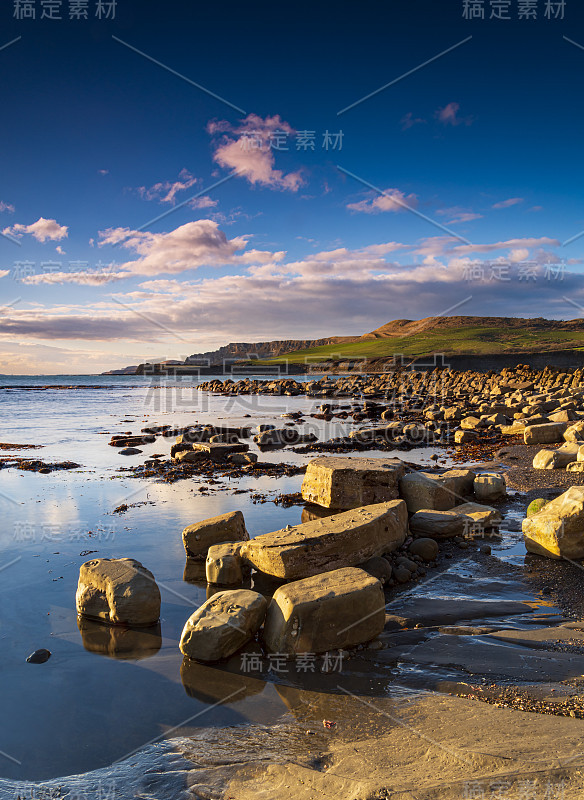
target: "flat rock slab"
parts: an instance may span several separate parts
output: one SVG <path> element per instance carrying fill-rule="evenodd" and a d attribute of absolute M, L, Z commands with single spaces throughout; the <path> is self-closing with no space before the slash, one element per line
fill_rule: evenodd
<path fill-rule="evenodd" d="M 386 627 L 411 627 L 417 624 L 428 626 L 435 626 L 449 624 L 462 620 L 469 620 L 482 618 L 521 615 L 531 612 L 532 608 L 526 603 L 503 600 L 469 600 L 457 598 L 446 599 L 438 597 L 423 597 L 396 601 L 386 606 Z"/>
<path fill-rule="evenodd" d="M 390 502 L 372 505 L 304 523 L 294 527 L 258 536 L 241 547 L 241 556 L 254 568 L 266 574 L 286 580 L 297 580 L 344 567 L 360 565 L 372 557 L 393 551 L 405 541 L 408 529 L 406 504 L 401 500 L 395 500 Z"/>
<path fill-rule="evenodd" d="M 554 627 L 538 628 L 531 630 L 503 630 L 490 633 L 489 638 L 514 644 L 518 644 L 524 647 L 541 648 L 545 649 L 558 644 L 566 643 L 578 646 L 584 647 L 584 631 L 569 624 Z"/>
<path fill-rule="evenodd" d="M 402 659 L 407 662 L 459 669 L 474 675 L 497 676 L 532 682 L 557 681 L 583 676 L 584 672 L 584 654 L 542 651 L 478 640 L 474 637 L 441 635 L 425 641 L 402 654 Z"/>
<path fill-rule="evenodd" d="M 385 601 L 381 582 L 360 568 L 343 568 L 291 583 L 279 588 L 274 594 L 267 613 L 263 636 L 269 651 L 289 655 L 296 653 L 318 653 L 337 650 L 370 641 L 383 631 L 385 615 Z"/>
<path fill-rule="evenodd" d="M 201 452 L 213 460 L 223 461 L 230 455 L 236 453 L 243 453 L 249 451 L 249 445 L 242 443 L 237 444 L 215 443 L 193 443 L 192 447 L 195 452 Z"/>
<path fill-rule="evenodd" d="M 403 463 L 398 459 L 323 457 L 309 462 L 302 486 L 302 496 L 304 500 L 327 508 L 342 509 L 350 509 L 390 501 L 398 498 L 398 484 L 405 471 Z"/>

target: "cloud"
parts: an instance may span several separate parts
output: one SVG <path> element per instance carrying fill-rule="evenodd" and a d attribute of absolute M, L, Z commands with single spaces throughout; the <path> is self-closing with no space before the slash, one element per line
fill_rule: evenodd
<path fill-rule="evenodd" d="M 493 204 L 492 208 L 498 210 L 508 208 L 520 204 L 524 202 L 523 198 L 516 197 L 512 198 Z"/>
<path fill-rule="evenodd" d="M 0 213 L 5 212 L 14 213 L 15 209 L 13 205 L 0 201 Z"/>
<path fill-rule="evenodd" d="M 439 108 L 435 113 L 435 116 L 441 124 L 456 126 L 463 124 L 467 126 L 471 125 L 474 121 L 474 117 L 459 117 L 458 113 L 460 109 L 460 104 L 455 102 L 451 102 L 443 108 Z"/>
<path fill-rule="evenodd" d="M 248 245 L 248 236 L 240 236 L 229 240 L 215 221 L 203 219 L 187 223 L 168 233 L 154 233 L 123 228 L 108 229 L 99 233 L 100 241 L 98 246 L 111 245 L 120 245 L 124 248 L 135 252 L 140 258 L 120 265 L 119 269 L 121 273 L 156 276 L 162 274 L 177 274 L 204 266 L 217 266 L 233 264 L 262 263 L 283 258 L 284 252 L 273 253 L 268 251 L 251 250 L 240 254 Z"/>
<path fill-rule="evenodd" d="M 100 169 L 99 171 L 98 169 L 98 174 L 104 176 L 108 174 L 109 174 L 109 170 L 105 169 Z"/>
<path fill-rule="evenodd" d="M 10 270 L 0 270 L 0 278 L 2 278 L 6 277 L 10 274 Z"/>
<path fill-rule="evenodd" d="M 252 184 L 279 190 L 295 192 L 304 184 L 301 171 L 285 173 L 281 170 L 275 168 L 274 142 L 276 133 L 280 133 L 286 137 L 294 133 L 294 129 L 277 115 L 264 118 L 251 113 L 235 127 L 226 121 L 213 121 L 206 127 L 211 136 L 219 136 L 212 159 L 224 168 L 234 170 Z"/>
<path fill-rule="evenodd" d="M 54 219 L 47 219 L 40 217 L 38 221 L 29 225 L 16 224 L 3 230 L 4 235 L 12 235 L 20 237 L 24 234 L 29 234 L 38 241 L 43 243 L 48 240 L 53 241 L 58 241 L 68 237 L 68 227 L 59 225 Z"/>
<path fill-rule="evenodd" d="M 157 200 L 161 203 L 168 203 L 172 205 L 176 204 L 176 197 L 177 193 L 191 188 L 199 181 L 187 169 L 183 168 L 179 174 L 178 179 L 174 181 L 165 181 L 159 182 L 148 188 L 143 186 L 138 188 L 138 192 L 141 197 L 149 201 L 153 200 Z"/>
<path fill-rule="evenodd" d="M 458 207 L 453 207 L 451 208 L 441 209 L 436 212 L 439 215 L 451 217 L 446 224 L 451 224 L 464 223 L 483 218 L 483 215 Z"/>
<path fill-rule="evenodd" d="M 188 205 L 192 208 L 195 209 L 214 208 L 218 205 L 218 200 L 213 199 L 206 195 L 193 199 Z"/>
<path fill-rule="evenodd" d="M 116 272 L 99 271 L 89 272 L 65 272 L 43 273 L 26 277 L 21 280 L 20 283 L 31 285 L 38 285 L 43 284 L 48 285 L 73 284 L 91 286 L 100 286 L 127 278 L 132 276 L 127 272 Z"/>
<path fill-rule="evenodd" d="M 60 245 L 56 247 L 56 252 L 62 255 L 65 255 L 66 253 L 62 247 Z"/>
<path fill-rule="evenodd" d="M 394 188 L 387 188 L 382 195 L 376 194 L 376 195 L 358 202 L 347 204 L 347 209 L 356 212 L 360 212 L 373 214 L 387 211 L 390 212 L 401 212 L 405 207 L 416 208 L 418 204 L 418 197 L 414 194 L 406 195 L 398 189 Z"/>
<path fill-rule="evenodd" d="M 425 124 L 428 122 L 422 118 L 415 118 L 412 112 L 408 112 L 400 121 L 402 129 L 405 131 L 418 124 Z"/>

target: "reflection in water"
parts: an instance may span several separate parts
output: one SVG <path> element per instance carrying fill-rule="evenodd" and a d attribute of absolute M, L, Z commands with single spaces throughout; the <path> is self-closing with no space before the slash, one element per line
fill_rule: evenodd
<path fill-rule="evenodd" d="M 238 702 L 247 697 L 261 694 L 267 683 L 256 676 L 241 671 L 241 657 L 239 653 L 227 662 L 217 666 L 210 666 L 184 657 L 180 671 L 182 681 L 186 692 L 189 696 L 206 703 Z"/>
<path fill-rule="evenodd" d="M 146 628 L 133 628 L 109 625 L 78 616 L 77 622 L 85 649 L 91 652 L 117 659 L 139 659 L 151 657 L 160 650 L 162 641 L 160 623 Z"/>
<path fill-rule="evenodd" d="M 201 584 L 206 585 L 206 574 L 205 561 L 187 557 L 186 560 L 183 576 L 183 581 L 190 583 Z"/>

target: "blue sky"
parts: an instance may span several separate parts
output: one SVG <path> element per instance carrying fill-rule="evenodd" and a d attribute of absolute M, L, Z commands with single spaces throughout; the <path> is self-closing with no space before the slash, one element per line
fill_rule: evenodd
<path fill-rule="evenodd" d="M 581 88 L 584 72 L 584 15 L 575 0 L 557 3 L 509 1 L 509 19 L 488 19 L 499 2 L 484 1 L 485 18 L 464 19 L 464 2 L 424 0 L 332 4 L 223 3 L 219 5 L 143 0 L 117 0 L 114 18 L 96 18 L 97 0 L 87 0 L 88 19 L 69 20 L 70 0 L 52 4 L 62 19 L 40 18 L 49 0 L 35 0 L 36 19 L 19 19 L 18 3 L 6 0 L 0 12 L 3 48 L 0 52 L 4 121 L 0 134 L 0 257 L 0 373 L 99 372 L 156 357 L 180 358 L 230 342 L 361 334 L 397 317 L 414 319 L 441 314 L 578 318 L 584 308 L 581 274 L 584 237 L 563 245 L 584 230 Z M 538 18 L 519 19 L 520 8 L 530 6 Z"/>

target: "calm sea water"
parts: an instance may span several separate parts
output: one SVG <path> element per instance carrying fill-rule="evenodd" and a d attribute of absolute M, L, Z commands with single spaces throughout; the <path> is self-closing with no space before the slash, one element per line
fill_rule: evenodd
<path fill-rule="evenodd" d="M 277 494 L 300 491 L 301 477 L 276 479 L 263 476 L 208 486 L 208 494 L 198 491 L 205 482 L 196 478 L 171 484 L 128 477 L 121 469 L 157 453 L 168 455 L 172 440 L 159 437 L 155 443 L 142 446 L 143 454 L 126 458 L 107 444 L 112 434 L 156 424 L 183 425 L 218 421 L 237 425 L 282 424 L 281 414 L 298 409 L 310 413 L 323 401 L 319 399 L 250 396 L 237 398 L 216 396 L 197 391 L 197 379 L 150 380 L 139 376 L 72 376 L 0 377 L 1 442 L 42 445 L 42 449 L 2 451 L 1 456 L 23 456 L 51 461 L 73 460 L 81 466 L 78 470 L 39 474 L 8 467 L 0 470 L 0 635 L 1 639 L 0 692 L 0 777 L 35 780 L 87 771 L 107 765 L 157 737 L 185 734 L 196 729 L 255 721 L 274 722 L 290 711 L 277 684 L 249 677 L 243 684 L 208 666 L 184 671 L 178 641 L 186 619 L 207 598 L 207 584 L 185 579 L 185 555 L 180 532 L 190 523 L 231 510 L 242 509 L 251 536 L 300 522 L 301 507 L 282 508 L 272 502 L 254 503 L 249 492 L 235 495 L 234 490 L 249 489 L 273 499 Z M 79 628 L 75 608 L 75 595 L 80 565 L 90 557 L 135 557 L 154 573 L 162 592 L 161 632 L 138 635 L 95 625 Z M 311 457 L 281 450 L 268 454 L 271 461 L 304 462 Z M 43 665 L 27 664 L 25 658 L 39 647 L 49 649 L 53 656 Z M 308 420 L 323 439 L 343 432 L 325 430 L 322 422 Z M 242 691 L 226 704 L 216 703 L 233 691 L 233 679 Z M 429 452 L 413 451 L 407 457 L 428 463 Z M 113 513 L 123 502 L 131 506 L 125 514 Z M 62 388 L 26 389 L 51 385 Z"/>

